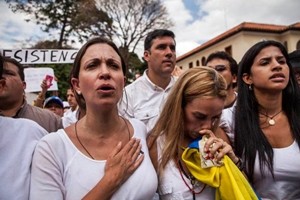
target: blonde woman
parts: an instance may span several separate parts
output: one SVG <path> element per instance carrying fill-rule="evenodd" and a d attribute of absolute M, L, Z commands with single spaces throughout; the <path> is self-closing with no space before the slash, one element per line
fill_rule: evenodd
<path fill-rule="evenodd" d="M 207 67 L 200 67 L 190 69 L 183 73 L 177 81 L 168 97 L 159 119 L 150 135 L 148 139 L 148 143 L 153 164 L 157 170 L 159 177 L 159 187 L 158 192 L 161 199 L 203 199 L 207 200 L 215 198 L 215 189 L 208 186 L 194 179 L 194 178 L 188 170 L 182 159 L 183 149 L 188 147 L 191 142 L 203 135 L 210 135 L 206 143 L 204 149 L 208 154 L 211 159 L 221 160 L 227 154 L 235 164 L 239 160 L 235 155 L 231 147 L 227 142 L 215 136 L 214 132 L 217 128 L 224 105 L 226 97 L 226 82 L 222 76 L 218 74 L 215 70 Z M 213 148 L 208 148 L 213 144 Z"/>

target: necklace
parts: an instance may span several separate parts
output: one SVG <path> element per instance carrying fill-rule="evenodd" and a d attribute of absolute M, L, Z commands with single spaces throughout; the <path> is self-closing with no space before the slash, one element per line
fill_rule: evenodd
<path fill-rule="evenodd" d="M 78 141 L 83 148 L 90 157 L 94 160 L 95 160 L 93 156 L 91 155 L 87 149 L 83 144 L 79 138 L 77 131 L 77 122 L 79 121 L 76 121 L 75 126 L 75 134 Z M 130 132 L 129 127 L 126 121 L 122 116 L 121 119 L 123 119 L 124 122 L 126 126 L 128 133 L 129 139 L 130 141 Z"/>
<path fill-rule="evenodd" d="M 276 121 L 274 119 L 276 116 L 282 112 L 282 110 L 281 110 L 272 116 L 270 116 L 266 114 L 259 112 L 260 114 L 270 119 L 268 121 L 269 125 L 271 125 L 272 126 L 276 124 Z"/>
<path fill-rule="evenodd" d="M 197 183 L 197 181 L 194 176 L 190 175 L 189 175 L 185 172 L 181 163 L 179 159 L 178 158 L 178 162 L 176 162 L 178 168 L 182 179 L 185 184 L 193 195 L 193 199 L 195 199 L 195 195 L 198 194 L 202 193 L 206 186 L 206 184 L 204 184 L 204 185 L 201 189 L 201 190 L 197 192 L 195 191 L 195 187 Z M 192 189 L 185 180 L 183 176 L 183 174 L 189 179 L 192 185 Z"/>

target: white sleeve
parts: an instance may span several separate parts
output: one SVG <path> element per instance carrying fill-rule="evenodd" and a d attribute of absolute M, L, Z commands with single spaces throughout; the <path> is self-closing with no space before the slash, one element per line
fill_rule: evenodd
<path fill-rule="evenodd" d="M 31 176 L 30 199 L 34 200 L 47 199 L 51 200 L 56 199 L 64 199 L 64 195 L 65 191 L 62 178 L 62 168 L 63 170 L 62 164 L 58 160 L 54 150 L 48 142 L 43 138 L 38 144 L 35 150 L 32 163 Z M 51 133 L 54 134 L 56 133 Z"/>

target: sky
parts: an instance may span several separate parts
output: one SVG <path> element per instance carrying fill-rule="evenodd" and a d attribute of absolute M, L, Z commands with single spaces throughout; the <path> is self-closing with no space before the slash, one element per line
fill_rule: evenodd
<path fill-rule="evenodd" d="M 300 0 L 213 0 L 161 0 L 166 7 L 170 18 L 173 22 L 174 26 L 170 28 L 176 35 L 176 47 L 177 57 L 188 52 L 211 39 L 236 26 L 244 22 L 251 22 L 282 25 L 290 25 L 300 21 Z M 0 0 L 0 49 L 12 49 L 28 47 L 35 41 L 46 39 L 55 39 L 54 35 L 50 36 L 42 32 L 38 26 L 33 23 L 24 21 L 29 17 L 22 14 L 15 14 L 10 11 L 4 0 Z M 141 58 L 143 53 L 143 42 L 137 48 L 136 52 Z M 78 49 L 82 44 L 77 44 Z"/>

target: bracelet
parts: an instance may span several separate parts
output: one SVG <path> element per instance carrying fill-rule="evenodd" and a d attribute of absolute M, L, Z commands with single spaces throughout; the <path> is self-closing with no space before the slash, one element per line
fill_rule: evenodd
<path fill-rule="evenodd" d="M 238 156 L 238 161 L 234 164 L 241 170 L 239 171 L 243 171 L 244 167 L 244 163 L 242 159 L 239 157 Z"/>

